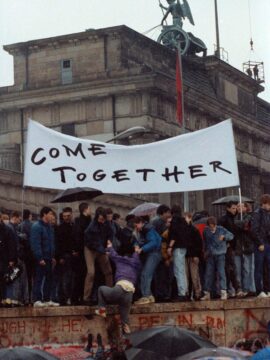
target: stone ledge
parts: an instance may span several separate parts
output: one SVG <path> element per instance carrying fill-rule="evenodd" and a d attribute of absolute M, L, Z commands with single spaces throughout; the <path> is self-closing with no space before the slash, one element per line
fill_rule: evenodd
<path fill-rule="evenodd" d="M 235 299 L 224 301 L 216 300 L 197 302 L 159 303 L 144 305 L 133 305 L 131 309 L 131 314 L 149 314 L 162 313 L 204 311 L 216 311 L 252 309 L 270 309 L 270 304 L 269 299 L 262 299 L 252 298 L 250 299 Z M 47 317 L 70 316 L 82 315 L 83 316 L 92 316 L 96 307 L 90 306 L 61 306 L 59 307 L 36 308 L 30 307 L 6 308 L 0 308 L 0 318 L 14 318 L 19 317 L 23 318 L 32 317 Z M 118 314 L 117 306 L 110 305 L 112 306 L 108 306 L 107 313 L 110 315 Z"/>
<path fill-rule="evenodd" d="M 155 304 L 139 306 L 133 306 L 130 315 L 130 325 L 132 331 L 163 325 L 180 326 L 194 331 L 221 346 L 233 346 L 239 338 L 253 339 L 257 337 L 263 339 L 268 336 L 267 326 L 270 316 L 270 306 L 269 299 L 246 299 L 242 300 L 215 301 L 176 303 Z M 108 317 L 104 319 L 94 314 L 95 307 L 81 306 L 71 307 L 45 308 L 34 308 L 28 307 L 22 308 L 0 309 L 0 345 L 5 347 L 12 346 L 49 344 L 85 344 L 89 333 L 95 338 L 100 334 L 104 340 L 103 344 L 108 344 L 110 338 L 117 340 L 119 333 L 119 313 L 116 306 L 108 306 Z"/>

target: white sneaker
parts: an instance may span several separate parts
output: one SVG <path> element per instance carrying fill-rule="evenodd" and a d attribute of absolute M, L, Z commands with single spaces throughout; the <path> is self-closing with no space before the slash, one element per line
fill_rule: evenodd
<path fill-rule="evenodd" d="M 204 294 L 204 296 L 199 299 L 202 301 L 204 301 L 211 300 L 210 293 L 210 292 L 205 291 Z"/>
<path fill-rule="evenodd" d="M 263 291 L 256 297 L 259 298 L 266 298 L 269 296 L 264 292 Z"/>
<path fill-rule="evenodd" d="M 227 300 L 227 291 L 225 290 L 221 290 L 221 300 Z"/>
<path fill-rule="evenodd" d="M 151 295 L 147 298 L 149 299 L 149 303 L 155 303 L 155 299 L 153 295 Z"/>
<path fill-rule="evenodd" d="M 236 294 L 236 298 L 239 298 L 237 299 L 245 297 L 246 293 L 245 293 L 241 290 L 239 290 Z"/>
<path fill-rule="evenodd" d="M 149 297 L 142 297 L 133 303 L 136 305 L 140 305 L 149 304 L 150 302 L 150 301 Z"/>
<path fill-rule="evenodd" d="M 53 307 L 57 307 L 61 305 L 60 304 L 52 301 L 51 300 L 47 302 L 45 302 L 45 306 Z"/>
<path fill-rule="evenodd" d="M 33 305 L 33 307 L 45 307 L 46 305 L 47 304 L 40 301 L 36 301 Z"/>

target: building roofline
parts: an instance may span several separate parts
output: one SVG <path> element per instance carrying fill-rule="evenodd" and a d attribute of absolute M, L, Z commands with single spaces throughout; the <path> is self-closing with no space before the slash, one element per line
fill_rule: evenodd
<path fill-rule="evenodd" d="M 24 42 L 15 43 L 2 46 L 6 52 L 11 52 L 15 50 L 23 50 L 28 47 L 41 46 L 47 45 L 53 43 L 58 43 L 56 42 L 63 43 L 68 42 L 75 39 L 81 40 L 89 38 L 89 36 L 98 36 L 108 34 L 108 32 L 119 32 L 129 28 L 124 25 L 99 29 L 87 29 L 81 32 L 55 36 L 51 37 L 32 40 Z"/>
<path fill-rule="evenodd" d="M 98 29 L 93 29 L 89 28 L 84 31 L 80 32 L 63 35 L 60 35 L 51 37 L 32 40 L 28 41 L 4 45 L 3 48 L 6 51 L 11 54 L 15 51 L 24 51 L 28 48 L 42 47 L 44 46 L 61 44 L 79 41 L 93 38 L 98 37 L 107 36 L 118 33 L 124 33 L 137 36 L 141 38 L 141 40 L 147 41 L 156 44 L 167 51 L 170 50 L 153 40 L 147 37 L 133 29 L 125 25 L 116 26 Z"/>
<path fill-rule="evenodd" d="M 264 87 L 260 84 L 254 79 L 249 76 L 242 71 L 238 69 L 221 59 L 220 59 L 214 55 L 210 55 L 205 57 L 200 57 L 196 56 L 190 58 L 190 62 L 193 63 L 192 62 L 197 65 L 201 64 L 205 69 L 211 71 L 212 69 L 216 69 L 226 74 L 227 72 L 230 77 L 234 74 L 235 74 L 235 78 L 237 78 L 241 77 L 242 82 L 243 81 L 249 86 L 253 87 L 258 93 L 264 91 Z M 189 59 L 189 57 L 186 58 Z"/>

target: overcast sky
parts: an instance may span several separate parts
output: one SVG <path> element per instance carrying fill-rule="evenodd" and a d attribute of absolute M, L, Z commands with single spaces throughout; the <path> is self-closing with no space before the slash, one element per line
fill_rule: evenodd
<path fill-rule="evenodd" d="M 0 0 L 0 22 L 1 26 L 0 37 L 0 86 L 13 85 L 13 64 L 12 57 L 2 49 L 2 45 L 83 31 L 90 28 L 101 28 L 120 25 L 124 24 L 142 33 L 147 31 L 160 23 L 162 15 L 158 0 L 29 0 Z M 249 60 L 265 61 L 266 91 L 260 96 L 270 102 L 270 33 L 269 28 L 270 0 L 218 0 L 220 25 L 220 42 L 229 55 L 229 63 L 233 66 L 242 70 L 242 63 Z M 187 19 L 184 23 L 184 29 L 190 31 L 205 42 L 208 48 L 208 54 L 213 54 L 215 39 L 214 6 L 214 0 L 188 0 L 196 26 L 190 25 Z M 154 39 L 158 37 L 160 27 L 146 35 Z M 251 54 L 249 42 L 251 33 L 253 38 L 255 51 Z M 162 0 L 165 6 L 166 1 Z"/>

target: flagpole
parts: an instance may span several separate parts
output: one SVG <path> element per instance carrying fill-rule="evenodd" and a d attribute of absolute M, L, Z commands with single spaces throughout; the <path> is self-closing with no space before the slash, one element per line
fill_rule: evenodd
<path fill-rule="evenodd" d="M 181 101 L 182 119 L 182 133 L 185 134 L 186 132 L 186 125 L 184 108 L 184 104 L 183 87 L 183 79 L 182 62 L 182 58 L 180 44 L 177 47 L 177 55 L 179 63 L 180 73 L 180 77 L 182 80 L 182 90 Z M 189 211 L 189 196 L 188 192 L 185 191 L 183 194 L 184 206 L 184 211 L 187 212 Z"/>
<path fill-rule="evenodd" d="M 216 32 L 216 36 L 217 48 L 215 54 L 220 60 L 220 45 L 219 28 L 218 13 L 218 9 L 217 0 L 213 0 L 215 1 L 214 6 L 215 4 L 215 20 Z"/>

